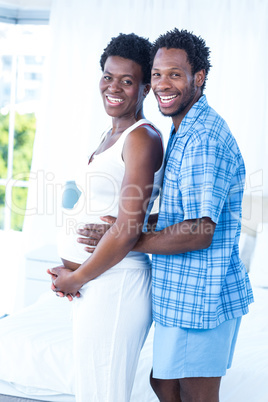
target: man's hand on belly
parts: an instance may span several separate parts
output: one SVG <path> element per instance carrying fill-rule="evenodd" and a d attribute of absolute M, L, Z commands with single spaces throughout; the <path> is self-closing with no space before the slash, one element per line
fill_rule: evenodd
<path fill-rule="evenodd" d="M 90 253 L 94 252 L 95 248 L 103 236 L 112 226 L 115 222 L 117 218 L 110 216 L 103 216 L 105 217 L 100 217 L 100 219 L 107 223 L 105 224 L 85 224 L 83 228 L 76 230 L 78 234 L 85 237 L 80 237 L 76 240 L 80 243 L 86 245 L 85 250 Z"/>

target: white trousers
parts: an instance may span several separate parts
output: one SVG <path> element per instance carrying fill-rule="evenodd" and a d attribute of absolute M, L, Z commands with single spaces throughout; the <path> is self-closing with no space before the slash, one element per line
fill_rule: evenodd
<path fill-rule="evenodd" d="M 75 300 L 73 315 L 74 351 L 76 388 L 76 402 L 129 402 L 140 352 L 151 326 L 151 269 L 132 269 L 112 268 L 99 277 L 85 285 L 81 290 L 82 296 Z"/>

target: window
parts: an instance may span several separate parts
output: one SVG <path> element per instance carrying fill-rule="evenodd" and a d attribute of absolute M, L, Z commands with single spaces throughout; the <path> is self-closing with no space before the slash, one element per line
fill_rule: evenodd
<path fill-rule="evenodd" d="M 0 229 L 22 230 L 27 198 L 28 183 L 36 125 L 36 116 L 40 102 L 45 59 L 48 47 L 48 25 L 17 25 L 0 22 Z"/>

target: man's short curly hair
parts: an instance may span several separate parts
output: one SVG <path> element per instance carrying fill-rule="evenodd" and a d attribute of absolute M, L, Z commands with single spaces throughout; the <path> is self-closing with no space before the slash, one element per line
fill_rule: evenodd
<path fill-rule="evenodd" d="M 164 47 L 168 49 L 174 48 L 177 49 L 183 49 L 187 54 L 188 60 L 191 66 L 193 75 L 197 72 L 203 69 L 205 70 L 205 79 L 204 83 L 201 88 L 203 93 L 207 77 L 209 71 L 211 66 L 210 59 L 210 49 L 206 45 L 205 41 L 200 36 L 198 37 L 191 32 L 185 30 L 181 30 L 174 28 L 173 30 L 159 36 L 155 41 L 152 46 L 151 53 L 151 66 L 153 63 L 154 57 L 159 49 Z"/>
<path fill-rule="evenodd" d="M 117 37 L 113 37 L 104 50 L 102 56 L 101 54 L 100 63 L 102 71 L 104 71 L 104 66 L 106 61 L 109 56 L 117 56 L 125 58 L 134 61 L 142 67 L 143 77 L 143 84 L 150 84 L 151 76 L 150 53 L 152 45 L 148 39 L 139 36 L 133 33 L 127 34 L 120 33 Z"/>

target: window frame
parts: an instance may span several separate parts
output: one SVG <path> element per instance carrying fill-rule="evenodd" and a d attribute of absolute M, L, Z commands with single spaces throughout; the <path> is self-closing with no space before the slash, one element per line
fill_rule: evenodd
<path fill-rule="evenodd" d="M 32 24 L 39 25 L 43 24 L 45 25 L 49 23 L 50 9 L 24 9 L 10 6 L 0 5 L 0 22 L 8 23 L 16 25 L 17 24 Z"/>

